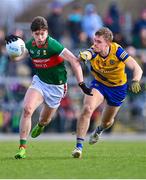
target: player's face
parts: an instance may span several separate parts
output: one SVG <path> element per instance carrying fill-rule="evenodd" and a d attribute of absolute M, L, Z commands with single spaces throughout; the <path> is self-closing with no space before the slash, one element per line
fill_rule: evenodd
<path fill-rule="evenodd" d="M 96 35 L 93 40 L 94 46 L 94 51 L 100 53 L 105 53 L 103 52 L 107 51 L 107 49 L 109 46 L 108 42 L 102 37 L 104 36 L 100 36 Z"/>
<path fill-rule="evenodd" d="M 47 36 L 48 36 L 48 31 L 44 29 L 40 30 L 32 32 L 32 36 L 33 36 L 37 45 L 37 46 L 45 44 Z"/>

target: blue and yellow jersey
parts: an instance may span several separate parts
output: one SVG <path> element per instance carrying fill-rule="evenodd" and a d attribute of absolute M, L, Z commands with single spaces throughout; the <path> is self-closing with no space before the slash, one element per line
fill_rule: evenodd
<path fill-rule="evenodd" d="M 120 86 L 126 83 L 127 81 L 127 77 L 125 71 L 125 65 L 124 61 L 126 61 L 127 60 L 129 56 L 127 53 L 119 44 L 112 42 L 111 44 L 109 53 L 107 57 L 100 57 L 102 56 L 95 52 L 94 51 L 92 46 L 91 48 L 86 50 L 87 51 L 89 51 L 92 55 L 91 59 L 90 60 L 91 67 L 91 71 L 96 80 L 110 87 L 119 86 Z"/>

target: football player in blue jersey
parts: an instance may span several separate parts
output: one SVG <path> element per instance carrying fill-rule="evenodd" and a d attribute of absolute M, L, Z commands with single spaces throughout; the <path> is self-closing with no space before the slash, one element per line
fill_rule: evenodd
<path fill-rule="evenodd" d="M 126 97 L 127 91 L 127 78 L 125 72 L 125 66 L 131 69 L 133 73 L 133 76 L 131 84 L 131 89 L 133 93 L 138 93 L 141 89 L 140 82 L 142 75 L 142 70 L 135 60 L 130 56 L 128 54 L 121 46 L 113 41 L 113 34 L 109 28 L 103 27 L 96 32 L 93 42 L 93 46 L 90 48 L 80 53 L 80 61 L 90 61 L 91 68 L 91 72 L 94 77 L 94 79 L 91 83 L 92 92 L 93 96 L 85 96 L 84 100 L 83 109 L 80 117 L 77 123 L 77 133 L 76 146 L 71 155 L 75 158 L 81 158 L 83 146 L 83 142 L 89 127 L 90 121 L 92 114 L 97 107 L 105 100 L 106 102 L 102 116 L 101 123 L 90 136 L 89 144 L 93 144 L 97 142 L 101 133 L 113 125 L 115 117 L 121 105 Z"/>

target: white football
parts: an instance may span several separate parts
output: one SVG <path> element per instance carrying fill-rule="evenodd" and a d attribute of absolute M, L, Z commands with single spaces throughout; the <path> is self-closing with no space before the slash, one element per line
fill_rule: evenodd
<path fill-rule="evenodd" d="M 20 38 L 17 39 L 19 40 L 13 41 L 10 43 L 6 44 L 6 48 L 8 55 L 10 55 L 12 57 L 18 57 L 22 55 L 25 51 L 25 42 Z"/>

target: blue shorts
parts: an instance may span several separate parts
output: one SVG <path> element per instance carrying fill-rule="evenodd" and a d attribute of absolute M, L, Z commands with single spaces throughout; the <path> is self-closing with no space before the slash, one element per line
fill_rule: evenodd
<path fill-rule="evenodd" d="M 127 94 L 127 83 L 123 85 L 114 87 L 109 87 L 101 83 L 94 79 L 91 83 L 91 86 L 89 87 L 97 89 L 104 97 L 106 100 L 108 105 L 113 106 L 120 106 L 123 102 L 124 101 Z"/>

